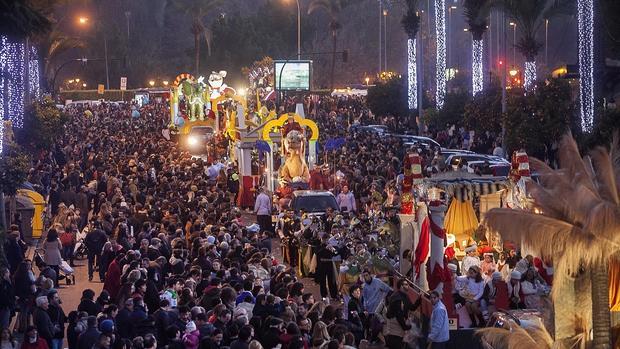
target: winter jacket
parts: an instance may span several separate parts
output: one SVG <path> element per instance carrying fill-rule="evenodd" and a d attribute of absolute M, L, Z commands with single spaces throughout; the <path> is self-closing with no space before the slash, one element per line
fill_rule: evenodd
<path fill-rule="evenodd" d="M 89 327 L 86 331 L 80 334 L 78 338 L 78 349 L 87 349 L 91 348 L 98 342 L 101 332 L 95 327 Z"/>
<path fill-rule="evenodd" d="M 44 261 L 47 265 L 54 266 L 59 266 L 62 262 L 61 249 L 62 247 L 60 242 L 57 238 L 56 240 L 51 242 L 46 240 L 43 244 L 43 248 L 45 252 L 44 257 Z"/>
<path fill-rule="evenodd" d="M 187 333 L 183 335 L 183 342 L 185 346 L 186 349 L 197 349 L 200 343 L 200 334 L 198 330 L 194 330 L 194 331 Z"/>
<path fill-rule="evenodd" d="M 43 309 L 39 307 L 36 307 L 33 313 L 33 321 L 34 325 L 37 329 L 39 336 L 47 341 L 49 346 L 51 347 L 51 341 L 54 337 L 54 326 L 47 312 Z"/>

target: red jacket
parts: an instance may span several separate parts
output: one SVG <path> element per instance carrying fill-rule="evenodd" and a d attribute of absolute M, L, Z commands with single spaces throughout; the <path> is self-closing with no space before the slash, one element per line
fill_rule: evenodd
<path fill-rule="evenodd" d="M 112 300 L 116 301 L 121 285 L 121 270 L 117 260 L 115 258 L 109 265 L 106 273 L 105 280 L 103 288 L 105 290 L 109 293 Z"/>
<path fill-rule="evenodd" d="M 34 343 L 29 343 L 27 339 L 23 342 L 20 348 L 21 349 L 49 349 L 48 345 L 46 341 L 40 337 L 38 337 L 37 341 Z"/>

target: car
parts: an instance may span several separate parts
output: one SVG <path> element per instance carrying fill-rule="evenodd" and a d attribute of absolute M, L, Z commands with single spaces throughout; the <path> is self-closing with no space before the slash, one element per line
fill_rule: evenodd
<path fill-rule="evenodd" d="M 201 152 L 206 150 L 207 144 L 213 140 L 215 132 L 213 128 L 209 126 L 196 126 L 191 128 L 188 134 L 185 138 L 186 147 L 187 146 L 191 152 Z"/>
<path fill-rule="evenodd" d="M 339 211 L 339 207 L 337 203 L 336 198 L 332 192 L 321 190 L 297 190 L 292 192 L 292 198 L 290 206 L 295 212 L 299 212 L 303 211 L 311 215 L 323 215 L 329 207 L 335 211 Z"/>
<path fill-rule="evenodd" d="M 466 165 L 467 171 L 470 173 L 478 173 L 481 175 L 488 175 L 500 177 L 507 177 L 510 171 L 511 165 L 507 163 L 502 162 L 490 161 L 469 161 Z"/>
<path fill-rule="evenodd" d="M 440 144 L 436 141 L 428 137 L 411 135 L 394 134 L 390 136 L 401 139 L 405 145 L 416 145 L 420 144 L 426 147 L 435 148 L 441 148 Z"/>
<path fill-rule="evenodd" d="M 387 134 L 389 131 L 387 126 L 383 125 L 366 125 L 362 126 L 357 126 L 352 129 L 356 131 L 361 131 L 368 132 L 376 134 L 381 135 Z"/>
<path fill-rule="evenodd" d="M 489 155 L 473 153 L 454 153 L 456 154 L 449 155 L 446 159 L 446 164 L 450 166 L 456 167 L 461 163 L 467 163 L 471 161 L 479 161 L 483 162 L 485 161 L 497 163 L 501 163 L 510 164 L 507 160 L 500 157 Z"/>

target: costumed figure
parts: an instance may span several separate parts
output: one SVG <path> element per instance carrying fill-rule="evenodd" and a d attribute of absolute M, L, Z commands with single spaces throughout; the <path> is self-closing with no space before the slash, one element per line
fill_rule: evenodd
<path fill-rule="evenodd" d="M 413 185 L 418 182 L 423 178 L 422 173 L 422 168 L 421 166 L 422 160 L 417 152 L 410 152 L 405 157 L 403 162 L 404 176 L 402 184 L 401 207 L 400 214 L 415 214 L 415 202 L 413 194 Z"/>
<path fill-rule="evenodd" d="M 467 273 L 469 269 L 473 266 L 480 267 L 480 263 L 481 263 L 480 259 L 477 255 L 477 245 L 473 245 L 468 247 L 465 249 L 466 256 L 463 258 L 462 263 L 462 267 L 461 269 L 463 273 Z"/>
<path fill-rule="evenodd" d="M 235 90 L 224 83 L 223 79 L 226 77 L 227 73 L 226 71 L 221 71 L 217 72 L 212 72 L 208 79 L 208 83 L 211 88 L 211 100 L 216 99 L 223 95 L 231 95 L 237 94 Z"/>
<path fill-rule="evenodd" d="M 185 101 L 187 105 L 188 114 L 189 114 L 190 121 L 204 120 L 205 94 L 207 87 L 205 83 L 203 82 L 204 78 L 200 77 L 195 83 L 189 80 L 185 80 L 182 84 L 182 90 L 185 97 Z"/>
<path fill-rule="evenodd" d="M 293 189 L 307 189 L 310 178 L 310 172 L 305 160 L 305 138 L 302 132 L 296 129 L 288 131 L 283 142 L 283 150 L 286 159 L 280 170 L 280 183 L 283 188 L 289 187 L 289 190 L 284 192 L 284 197 L 288 197 Z"/>

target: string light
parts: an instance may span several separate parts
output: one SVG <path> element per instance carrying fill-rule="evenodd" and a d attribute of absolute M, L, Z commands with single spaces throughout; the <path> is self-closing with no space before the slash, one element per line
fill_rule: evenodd
<path fill-rule="evenodd" d="M 416 39 L 408 39 L 407 45 L 408 49 L 408 58 L 407 62 L 408 70 L 408 106 L 410 110 L 416 109 L 418 107 L 417 84 L 417 68 L 416 66 L 417 62 L 416 53 Z"/>
<path fill-rule="evenodd" d="M 483 57 L 484 45 L 483 40 L 472 40 L 472 93 L 474 96 L 479 92 L 483 90 L 484 81 L 483 70 Z"/>
<path fill-rule="evenodd" d="M 445 0 L 435 0 L 435 15 L 436 37 L 436 103 L 438 109 L 443 107 L 446 90 L 446 43 L 445 8 Z"/>
<path fill-rule="evenodd" d="M 579 59 L 579 78 L 581 109 L 581 126 L 583 131 L 591 131 L 593 126 L 594 110 L 594 42 L 593 38 L 594 32 L 594 7 L 593 0 L 577 0 L 578 17 Z"/>
<path fill-rule="evenodd" d="M 0 36 L 0 155 L 3 149 L 4 131 L 5 109 L 5 81 L 4 72 L 7 60 L 7 38 L 4 36 Z"/>
<path fill-rule="evenodd" d="M 24 65 L 24 44 L 17 42 L 10 42 L 7 38 L 4 42 L 5 51 L 5 59 L 2 66 L 2 70 L 6 84 L 5 89 L 7 92 L 5 98 L 8 103 L 8 106 L 4 113 L 8 114 L 8 118 L 12 121 L 13 127 L 21 128 L 23 124 L 23 120 L 24 106 L 23 102 L 24 98 L 24 85 L 23 80 L 25 63 Z"/>
<path fill-rule="evenodd" d="M 527 62 L 526 60 L 525 64 L 524 73 L 524 86 L 525 90 L 529 90 L 533 87 L 537 77 L 537 73 L 536 62 Z"/>
<path fill-rule="evenodd" d="M 29 81 L 30 93 L 32 97 L 36 98 L 40 98 L 40 74 L 38 56 L 36 47 L 31 46 L 30 51 L 29 74 Z"/>

